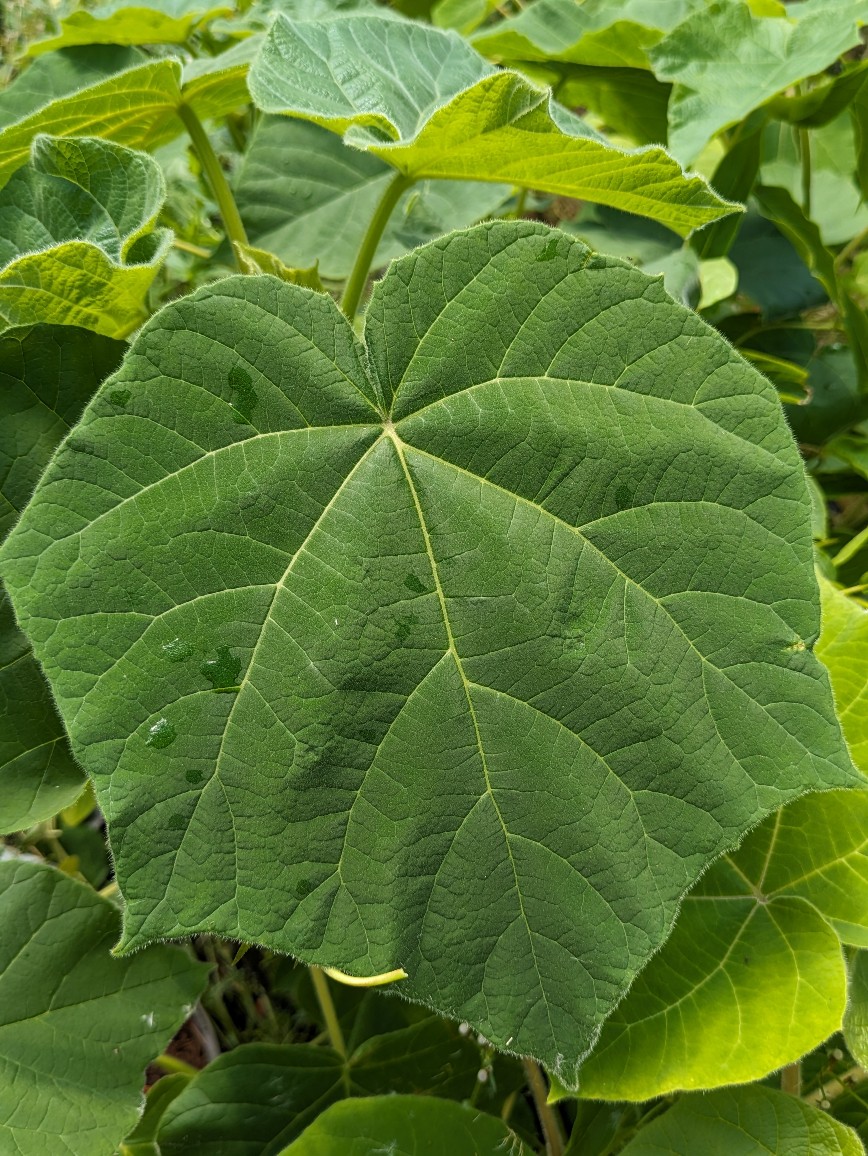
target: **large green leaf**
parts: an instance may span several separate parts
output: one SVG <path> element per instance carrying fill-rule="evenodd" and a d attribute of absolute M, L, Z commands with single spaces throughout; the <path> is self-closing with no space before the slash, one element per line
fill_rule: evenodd
<path fill-rule="evenodd" d="M 65 93 L 0 129 L 0 183 L 4 183 L 17 168 L 26 163 L 34 137 L 43 133 L 59 136 L 95 135 L 132 147 L 153 147 L 168 142 L 185 130 L 177 111 L 182 103 L 189 105 L 201 119 L 223 115 L 247 101 L 246 78 L 249 61 L 256 49 L 256 42 L 247 41 L 220 56 L 194 61 L 183 69 L 179 61 L 171 58 L 157 59 L 114 74 L 108 78 Z"/>
<path fill-rule="evenodd" d="M 124 337 L 146 318 L 145 295 L 171 243 L 171 232 L 153 228 L 165 197 L 165 185 L 159 165 L 150 156 L 93 137 L 57 138 L 39 135 L 33 142 L 30 165 L 18 170 L 0 191 L 0 327 L 44 323 L 79 325 L 110 337 Z"/>
<path fill-rule="evenodd" d="M 672 936 L 640 976 L 603 1029 L 598 1045 L 580 1072 L 581 1093 L 591 1098 L 643 1100 L 678 1089 L 697 1089 L 755 1080 L 808 1052 L 839 1028 L 846 1001 L 846 977 L 839 940 L 827 917 L 847 936 L 864 942 L 868 927 L 868 792 L 855 794 L 834 792 L 801 800 L 755 829 L 739 850 L 717 863 L 685 899 Z"/>
<path fill-rule="evenodd" d="M 868 18 L 865 0 L 805 0 L 788 8 L 785 16 L 756 15 L 744 0 L 715 0 L 684 20 L 648 52 L 657 78 L 674 83 L 669 106 L 669 146 L 683 163 L 691 162 L 714 135 L 797 82 L 822 71 L 847 50 L 859 44 L 859 25 Z"/>
<path fill-rule="evenodd" d="M 48 866 L 18 861 L 0 862 L 0 917 L 4 929 L 0 949 L 0 1080 L 6 1090 L 0 1110 L 0 1146 L 22 1156 L 105 1156 L 121 1141 L 139 1114 L 144 1070 L 188 1015 L 205 984 L 207 969 L 176 948 L 157 946 L 123 961 L 112 957 L 109 950 L 117 934 L 119 918 L 116 908 L 89 888 Z"/>
<path fill-rule="evenodd" d="M 238 174 L 234 193 L 250 239 L 292 265 L 309 266 L 317 262 L 322 276 L 338 280 L 348 277 L 367 226 L 391 178 L 391 169 L 378 158 L 365 152 L 346 148 L 334 134 L 304 121 L 265 116 L 256 128 Z M 495 212 L 511 194 L 511 186 L 473 182 L 429 181 L 405 193 L 391 217 L 374 257 L 374 269 L 441 234 L 470 224 Z"/>
<path fill-rule="evenodd" d="M 494 70 L 456 34 L 379 16 L 360 15 L 322 21 L 276 20 L 249 74 L 250 91 L 255 103 L 265 111 L 309 120 L 343 136 L 346 143 L 374 154 L 412 179 L 429 178 L 500 181 L 606 204 L 656 219 L 682 235 L 739 209 L 718 197 L 699 176 L 687 176 L 661 148 L 624 151 L 613 146 L 518 73 Z"/>
<path fill-rule="evenodd" d="M 350 1100 L 332 1105 L 292 1144 L 284 1152 L 284 1156 L 369 1156 L 377 1152 L 388 1152 L 389 1156 L 505 1156 L 529 1156 L 528 1150 L 503 1121 L 470 1107 L 431 1097 L 383 1096 L 360 1100 Z"/>
<path fill-rule="evenodd" d="M 78 8 L 60 18 L 59 34 L 32 43 L 27 51 L 32 56 L 71 46 L 102 44 L 134 46 L 160 43 L 185 44 L 198 26 L 218 16 L 232 14 L 232 3 L 221 0 L 160 0 L 158 4 L 138 4 L 129 0 L 111 0 L 88 9 Z"/>
<path fill-rule="evenodd" d="M 0 539 L 4 538 L 27 501 L 55 448 L 74 422 L 100 382 L 119 365 L 124 344 L 73 327 L 40 326 L 9 331 L 0 338 Z M 82 772 L 74 762 L 62 724 L 26 637 L 16 627 L 10 603 L 0 590 L 0 833 L 18 830 L 48 818 L 72 802 L 83 786 Z"/>
<path fill-rule="evenodd" d="M 795 1097 L 773 1089 L 759 1086 L 719 1091 L 710 1095 L 684 1097 L 662 1116 L 644 1127 L 623 1150 L 623 1156 L 721 1156 L 821 1156 L 864 1156 L 864 1148 L 857 1135 L 849 1128 Z"/>
<path fill-rule="evenodd" d="M 102 390 L 54 460 L 3 552 L 4 575 L 107 815 L 125 907 L 124 948 L 207 929 L 365 976 L 405 967 L 402 994 L 470 1022 L 501 1047 L 539 1056 L 569 1084 L 600 1023 L 669 931 L 680 897 L 708 864 L 770 810 L 809 789 L 856 782 L 835 718 L 825 672 L 809 649 L 819 627 L 808 496 L 800 464 L 772 387 L 694 315 L 669 299 L 659 281 L 539 224 L 496 222 L 449 236 L 393 264 L 371 298 L 364 350 L 330 298 L 268 278 L 230 278 L 171 305 L 142 328 L 122 369 Z M 123 411 L 110 401 L 119 388 L 131 394 Z"/>
<path fill-rule="evenodd" d="M 346 1060 L 333 1049 L 312 1045 L 291 1046 L 256 1044 L 239 1047 L 214 1061 L 191 1082 L 164 1112 L 157 1136 L 160 1156 L 275 1156 L 330 1104 L 346 1097 L 381 1093 L 430 1094 L 465 1100 L 473 1092 L 480 1063 L 479 1048 L 445 1021 L 432 1017 L 412 1027 L 375 1036 L 363 1044 Z"/>
<path fill-rule="evenodd" d="M 115 46 L 94 46 L 65 49 L 40 58 L 19 74 L 9 86 L 0 93 L 0 128 L 13 123 L 58 98 L 102 80 L 115 73 L 128 69 L 145 60 L 144 54 L 135 49 Z"/>
<path fill-rule="evenodd" d="M 824 628 L 816 647 L 816 653 L 829 670 L 839 718 L 855 764 L 868 778 L 868 610 L 836 588 L 831 582 L 820 579 Z"/>

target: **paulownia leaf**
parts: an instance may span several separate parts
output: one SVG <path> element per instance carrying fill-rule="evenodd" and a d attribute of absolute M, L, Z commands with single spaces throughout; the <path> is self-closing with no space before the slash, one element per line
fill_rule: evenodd
<path fill-rule="evenodd" d="M 700 1089 L 755 1080 L 808 1052 L 839 1028 L 846 1001 L 846 975 L 839 940 L 827 918 L 847 937 L 868 943 L 868 793 L 831 792 L 798 801 L 753 831 L 739 850 L 717 863 L 684 900 L 673 935 L 649 964 L 604 1027 L 598 1045 L 579 1073 L 582 1094 L 590 1098 L 644 1100 L 679 1089 Z"/>
<path fill-rule="evenodd" d="M 648 53 L 657 77 L 675 84 L 669 104 L 669 146 L 682 163 L 691 163 L 713 136 L 798 81 L 822 71 L 859 42 L 859 25 L 868 19 L 866 0 L 805 0 L 786 9 L 786 16 L 759 16 L 742 0 L 714 0 L 678 25 Z"/>
<path fill-rule="evenodd" d="M 103 1156 L 114 1149 L 134 1122 L 140 1109 L 144 1069 L 180 1026 L 203 989 L 208 968 L 173 947 L 157 946 L 123 961 L 112 957 L 109 949 L 117 934 L 119 918 L 115 905 L 52 867 L 20 861 L 0 862 L 0 917 L 4 929 L 0 950 L 0 1079 L 6 1091 L 0 1106 L 0 1147 L 23 1156 Z"/>
<path fill-rule="evenodd" d="M 623 1150 L 623 1156 L 719 1156 L 758 1156 L 762 1153 L 799 1156 L 864 1156 L 864 1147 L 855 1132 L 823 1112 L 804 1103 L 799 1098 L 768 1087 L 754 1086 L 719 1091 L 709 1095 L 684 1097 L 662 1116 L 642 1128 Z"/>
<path fill-rule="evenodd" d="M 13 172 L 27 161 L 33 139 L 40 133 L 62 136 L 96 135 L 132 147 L 153 147 L 168 142 L 185 130 L 178 113 L 182 103 L 190 106 L 202 120 L 230 112 L 248 99 L 245 80 L 250 59 L 258 46 L 254 37 L 221 55 L 192 62 L 183 69 L 180 61 L 171 58 L 152 60 L 61 96 L 0 129 L 0 183 L 5 183 Z"/>
<path fill-rule="evenodd" d="M 816 654 L 829 670 L 837 707 L 837 711 L 854 764 L 868 778 L 868 611 L 825 579 L 820 579 L 824 627 L 816 648 Z"/>
<path fill-rule="evenodd" d="M 529 1150 L 503 1121 L 471 1107 L 432 1097 L 390 1095 L 333 1104 L 292 1144 L 284 1150 L 283 1156 L 369 1156 L 374 1152 L 387 1152 L 392 1156 L 467 1156 L 530 1156 Z"/>
<path fill-rule="evenodd" d="M 294 266 L 318 263 L 321 276 L 341 281 L 349 275 L 370 219 L 391 178 L 392 172 L 383 161 L 365 152 L 346 148 L 334 134 L 304 121 L 266 115 L 256 127 L 236 180 L 235 196 L 250 239 Z M 495 212 L 511 194 L 511 186 L 462 181 L 425 181 L 403 195 L 391 217 L 374 257 L 374 269 L 441 234 L 466 226 Z"/>
<path fill-rule="evenodd" d="M 39 135 L 33 142 L 30 165 L 18 170 L 0 191 L 0 326 L 48 323 L 79 325 L 110 337 L 124 337 L 146 317 L 144 297 L 171 243 L 171 232 L 153 227 L 165 197 L 165 185 L 159 165 L 150 156 L 95 138 L 55 138 Z"/>
<path fill-rule="evenodd" d="M 252 100 L 263 110 L 312 121 L 342 136 L 346 143 L 379 157 L 411 179 L 429 178 L 499 181 L 607 204 L 656 219 L 683 235 L 740 208 L 719 198 L 699 176 L 687 176 L 661 148 L 624 151 L 613 146 L 518 73 L 493 69 L 457 34 L 393 19 L 361 15 L 323 21 L 276 20 L 249 74 Z"/>
<path fill-rule="evenodd" d="M 199 1074 L 165 1111 L 158 1132 L 159 1152 L 167 1156 L 275 1156 L 329 1105 L 345 1097 L 385 1093 L 426 1094 L 459 1099 L 469 1098 L 476 1084 L 480 1060 L 479 1048 L 442 1020 L 432 1017 L 416 1025 L 369 1039 L 346 1061 L 334 1050 L 312 1045 L 245 1045 L 217 1059 Z"/>
<path fill-rule="evenodd" d="M 23 508 L 57 444 L 74 423 L 97 386 L 119 364 L 124 344 L 71 327 L 36 326 L 28 329 L 12 330 L 0 337 L 0 540 L 4 537 Z M 18 830 L 54 815 L 78 796 L 83 784 L 82 773 L 74 761 L 51 695 L 31 652 L 29 642 L 15 624 L 11 606 L 0 589 L 0 833 Z"/>
<path fill-rule="evenodd" d="M 107 815 L 125 907 L 124 949 L 205 929 L 365 976 L 405 967 L 402 994 L 468 1021 L 502 1047 L 539 1056 L 567 1082 L 607 1014 L 670 930 L 680 897 L 709 863 L 766 813 L 809 789 L 854 783 L 823 670 L 809 649 L 819 627 L 806 482 L 772 387 L 654 279 L 540 224 L 499 222 L 450 235 L 393 264 L 370 300 L 364 350 L 330 298 L 269 278 L 232 277 L 167 307 L 141 330 L 121 371 L 106 385 L 60 451 L 3 551 L 4 576 Z M 123 411 L 110 401 L 119 388 L 131 393 Z"/>
<path fill-rule="evenodd" d="M 159 0 L 158 4 L 138 4 L 129 0 L 111 0 L 88 9 L 79 8 L 60 18 L 59 34 L 31 43 L 27 53 L 32 56 L 71 46 L 102 44 L 133 46 L 162 43 L 184 44 L 199 26 L 219 16 L 229 16 L 232 12 L 232 3 L 208 0 Z"/>

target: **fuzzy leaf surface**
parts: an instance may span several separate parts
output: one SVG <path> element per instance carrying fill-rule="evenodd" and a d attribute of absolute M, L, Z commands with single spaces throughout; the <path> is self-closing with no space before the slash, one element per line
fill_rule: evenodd
<path fill-rule="evenodd" d="M 0 540 L 5 537 L 26 503 L 58 443 L 66 435 L 99 384 L 118 366 L 125 345 L 69 326 L 40 326 L 9 331 L 0 338 Z M 0 587 L 0 833 L 20 830 L 54 815 L 78 796 L 84 783 L 82 773 L 73 758 L 64 729 L 45 680 L 31 652 L 29 641 L 16 625 L 11 605 Z"/>
<path fill-rule="evenodd" d="M 0 128 L 19 120 L 56 99 L 144 62 L 145 56 L 135 48 L 102 45 L 98 46 L 63 49 L 35 61 L 0 92 Z"/>
<path fill-rule="evenodd" d="M 96 138 L 64 138 L 37 136 L 33 142 L 30 164 L 17 171 L 0 191 L 0 325 L 11 326 L 38 323 L 78 325 L 110 337 L 123 337 L 146 318 L 144 297 L 168 249 L 171 233 L 153 227 L 166 195 L 160 166 L 149 156 Z"/>
<path fill-rule="evenodd" d="M 292 1144 L 284 1150 L 282 1156 L 366 1156 L 379 1151 L 388 1152 L 390 1156 L 504 1156 L 529 1156 L 529 1151 L 516 1135 L 500 1120 L 471 1107 L 427 1096 L 390 1096 L 343 1101 L 331 1106 Z"/>
<path fill-rule="evenodd" d="M 0 914 L 4 929 L 0 960 L 0 1080 L 7 1091 L 0 1113 L 0 1143 L 5 1151 L 27 1156 L 101 1156 L 114 1150 L 138 1117 L 145 1067 L 164 1047 L 190 1012 L 204 986 L 208 969 L 174 947 L 156 946 L 125 960 L 114 959 L 109 952 L 118 930 L 119 914 L 112 903 L 52 867 L 20 861 L 0 862 Z"/>
<path fill-rule="evenodd" d="M 29 46 L 28 54 L 34 56 L 72 46 L 103 44 L 133 46 L 162 43 L 185 44 L 196 29 L 210 19 L 231 14 L 233 5 L 229 3 L 209 3 L 205 0 L 160 0 L 158 5 L 135 4 L 125 0 L 111 0 L 88 9 L 77 9 L 62 17 L 58 34 L 35 42 Z"/>
<path fill-rule="evenodd" d="M 648 1124 L 623 1150 L 623 1156 L 697 1156 L 751 1156 L 791 1153 L 801 1156 L 864 1156 L 864 1148 L 856 1133 L 827 1114 L 803 1102 L 796 1097 L 768 1087 L 754 1086 L 723 1090 L 704 1096 L 684 1097 L 661 1117 Z"/>
<path fill-rule="evenodd" d="M 700 176 L 686 176 L 676 162 L 660 148 L 625 151 L 614 146 L 517 72 L 495 70 L 455 33 L 388 18 L 360 15 L 318 22 L 277 18 L 250 71 L 249 83 L 254 102 L 265 111 L 310 120 L 342 136 L 347 144 L 371 152 L 409 177 L 496 181 L 606 204 L 653 218 L 682 235 L 741 208 L 719 198 Z"/>
<path fill-rule="evenodd" d="M 743 0 L 713 0 L 673 29 L 662 41 L 648 51 L 657 78 L 674 83 L 669 109 L 669 146 L 682 163 L 691 163 L 714 135 L 802 79 L 823 71 L 847 50 L 859 44 L 859 26 L 868 19 L 866 0 L 806 0 L 788 9 L 786 16 L 757 16 Z"/>
<path fill-rule="evenodd" d="M 442 239 L 391 265 L 368 308 L 364 349 L 330 298 L 269 278 L 230 278 L 169 306 L 142 329 L 118 374 L 105 385 L 59 452 L 3 551 L 3 574 L 107 815 L 125 907 L 125 949 L 206 929 L 365 977 L 404 967 L 401 994 L 471 1023 L 503 1048 L 540 1057 L 568 1083 L 606 1016 L 670 930 L 680 898 L 707 865 L 767 813 L 808 790 L 857 782 L 835 718 L 826 673 L 807 645 L 819 629 L 806 482 L 773 388 L 699 319 L 667 297 L 660 282 L 540 224 L 496 222 Z M 118 388 L 131 394 L 121 411 L 110 400 Z"/>

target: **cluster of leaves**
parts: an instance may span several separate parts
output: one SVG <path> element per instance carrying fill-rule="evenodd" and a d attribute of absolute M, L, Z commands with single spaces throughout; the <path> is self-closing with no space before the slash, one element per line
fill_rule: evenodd
<path fill-rule="evenodd" d="M 1 33 L 13 63 L 0 96 L 0 564 L 0 789 L 2 958 L 0 1149 L 24 1154 L 293 1156 L 527 1153 L 858 1156 L 868 1132 L 868 455 L 868 60 L 863 55 L 864 0 L 392 0 L 114 0 L 11 11 Z"/>

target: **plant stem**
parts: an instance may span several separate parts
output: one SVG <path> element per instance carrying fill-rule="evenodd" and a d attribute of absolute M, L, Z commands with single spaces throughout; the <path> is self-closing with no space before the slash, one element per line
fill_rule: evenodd
<path fill-rule="evenodd" d="M 176 1057 L 163 1053 L 153 1061 L 167 1073 L 178 1073 L 190 1076 L 197 1075 L 199 1071 L 196 1067 Z"/>
<path fill-rule="evenodd" d="M 552 1107 L 548 1102 L 548 1091 L 545 1079 L 539 1067 L 533 1060 L 525 1059 L 522 1062 L 545 1140 L 548 1156 L 562 1156 L 564 1149 L 564 1140 L 559 1121 Z"/>
<path fill-rule="evenodd" d="M 784 1067 L 781 1071 L 780 1077 L 781 1089 L 784 1092 L 798 1097 L 801 1093 L 801 1063 L 798 1061 Z"/>
<path fill-rule="evenodd" d="M 401 196 L 415 183 L 414 179 L 398 172 L 386 188 L 365 233 L 352 270 L 346 284 L 340 306 L 345 315 L 352 321 L 357 312 L 377 248 L 389 219 Z"/>
<path fill-rule="evenodd" d="M 811 201 L 812 169 L 810 145 L 810 131 L 801 127 L 798 131 L 801 169 L 802 207 L 805 217 L 810 218 L 811 214 Z"/>
<path fill-rule="evenodd" d="M 217 202 L 223 225 L 229 240 L 247 244 L 248 240 L 244 226 L 233 195 L 221 165 L 202 124 L 194 110 L 183 102 L 178 108 L 178 114 L 186 128 Z"/>
<path fill-rule="evenodd" d="M 520 189 L 517 197 L 516 206 L 513 215 L 515 220 L 521 220 L 524 216 L 526 208 L 526 203 L 528 194 L 528 190 L 526 187 Z"/>
<path fill-rule="evenodd" d="M 330 991 L 327 977 L 321 969 L 310 965 L 309 969 L 313 985 L 326 1026 L 329 1040 L 332 1047 L 342 1058 L 347 1059 L 347 1049 Z"/>

